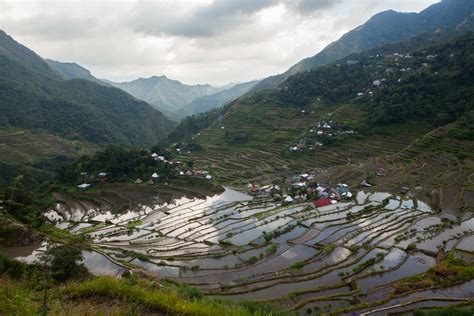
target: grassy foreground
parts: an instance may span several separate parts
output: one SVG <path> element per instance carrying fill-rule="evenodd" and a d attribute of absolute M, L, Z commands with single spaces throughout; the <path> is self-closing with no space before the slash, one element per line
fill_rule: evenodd
<path fill-rule="evenodd" d="M 140 315 L 144 312 L 148 314 L 159 315 L 254 315 L 290 315 L 286 312 L 277 310 L 273 306 L 248 304 L 237 304 L 212 300 L 201 297 L 198 292 L 188 287 L 156 282 L 133 276 L 124 279 L 102 276 L 80 281 L 72 282 L 49 288 L 47 295 L 47 315 Z M 44 290 L 28 280 L 16 280 L 9 277 L 0 277 L 0 315 L 34 315 L 41 314 L 44 296 Z"/>

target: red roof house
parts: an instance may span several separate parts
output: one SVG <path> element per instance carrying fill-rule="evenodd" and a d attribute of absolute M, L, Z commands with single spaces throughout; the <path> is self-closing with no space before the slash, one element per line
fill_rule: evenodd
<path fill-rule="evenodd" d="M 313 203 L 315 207 L 320 207 L 332 204 L 331 199 L 327 198 L 320 198 L 322 199 L 315 200 L 311 203 Z"/>

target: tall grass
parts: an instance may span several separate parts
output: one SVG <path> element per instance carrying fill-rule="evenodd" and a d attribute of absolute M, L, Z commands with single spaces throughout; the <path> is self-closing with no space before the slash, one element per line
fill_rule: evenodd
<path fill-rule="evenodd" d="M 190 300 L 180 296 L 176 290 L 172 289 L 154 289 L 139 283 L 135 284 L 131 284 L 125 280 L 120 280 L 109 277 L 99 277 L 80 283 L 73 283 L 66 288 L 66 293 L 74 298 L 103 298 L 118 299 L 128 303 L 132 303 L 137 304 L 145 308 L 152 309 L 175 315 L 213 315 L 244 316 L 249 315 L 260 316 L 281 314 L 278 312 L 260 309 L 254 306 L 226 303 L 205 299 L 200 299 Z"/>

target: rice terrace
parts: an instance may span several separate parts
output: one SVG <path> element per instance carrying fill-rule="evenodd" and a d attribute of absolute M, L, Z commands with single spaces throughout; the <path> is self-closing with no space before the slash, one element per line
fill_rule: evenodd
<path fill-rule="evenodd" d="M 81 315 L 278 316 L 312 315 L 317 316 L 474 316 L 474 0 L 334 1 L 306 0 L 186 0 L 164 1 L 0 0 L 0 315 Z"/>
<path fill-rule="evenodd" d="M 123 186 L 107 185 L 92 192 L 78 194 L 56 193 L 58 206 L 44 214 L 60 228 L 88 236 L 92 240 L 93 252 L 85 253 L 85 264 L 98 274 L 117 275 L 128 269 L 142 268 L 160 277 L 194 286 L 204 294 L 228 300 L 268 301 L 305 314 L 309 312 L 324 312 L 349 313 L 353 310 L 369 314 L 384 310 L 399 311 L 426 306 L 442 306 L 464 301 L 474 290 L 474 283 L 470 282 L 441 289 L 422 290 L 437 281 L 437 268 L 442 272 L 442 265 L 458 257 L 472 260 L 474 228 L 474 219 L 469 216 L 458 218 L 449 214 L 439 214 L 424 202 L 404 194 L 394 195 L 388 193 L 356 191 L 352 199 L 317 207 L 312 203 L 294 203 L 276 202 L 270 197 L 256 199 L 228 188 L 222 192 L 208 196 L 201 193 L 169 188 L 161 190 Z M 419 281 L 419 274 L 435 273 L 430 281 Z M 30 257 L 41 252 L 39 247 Z"/>

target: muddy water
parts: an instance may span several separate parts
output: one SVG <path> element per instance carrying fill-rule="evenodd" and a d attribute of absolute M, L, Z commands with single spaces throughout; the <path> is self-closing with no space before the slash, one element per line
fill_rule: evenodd
<path fill-rule="evenodd" d="M 91 251 L 82 251 L 83 258 L 82 262 L 89 272 L 95 275 L 110 275 L 114 276 L 118 275 L 125 270 L 122 266 L 116 264 L 100 253 Z M 16 247 L 0 248 L 0 251 L 5 253 L 8 257 L 22 261 L 31 264 L 38 260 L 43 251 L 47 248 L 45 242 L 36 245 L 21 247 Z"/>
<path fill-rule="evenodd" d="M 38 243 L 30 246 L 16 247 L 4 247 L 0 248 L 0 251 L 6 254 L 8 257 L 13 258 L 24 261 L 30 263 L 31 263 L 35 260 L 35 256 L 31 255 L 40 248 L 41 248 L 42 243 Z"/>

